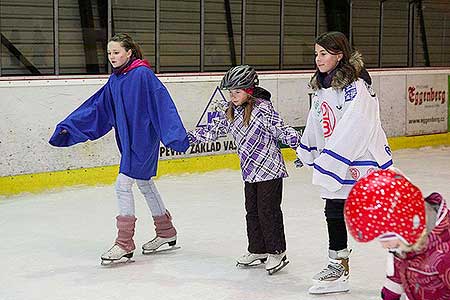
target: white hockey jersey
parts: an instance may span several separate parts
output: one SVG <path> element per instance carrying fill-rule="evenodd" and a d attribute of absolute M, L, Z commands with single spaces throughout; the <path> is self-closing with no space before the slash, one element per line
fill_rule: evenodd
<path fill-rule="evenodd" d="M 358 179 L 377 169 L 385 169 L 392 165 L 391 151 L 389 147 L 385 133 L 381 126 L 378 100 L 370 85 L 360 79 L 342 89 L 323 88 L 316 91 L 312 100 L 312 106 L 309 113 L 305 130 L 302 136 L 300 145 L 297 149 L 297 155 L 305 165 L 313 167 L 313 184 L 321 186 L 321 197 L 332 199 L 346 199 L 352 187 Z"/>

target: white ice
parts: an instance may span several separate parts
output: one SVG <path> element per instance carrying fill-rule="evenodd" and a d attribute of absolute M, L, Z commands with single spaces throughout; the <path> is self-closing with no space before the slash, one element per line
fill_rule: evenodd
<path fill-rule="evenodd" d="M 296 169 L 288 162 L 290 177 L 284 181 L 283 211 L 290 264 L 277 274 L 269 277 L 263 267 L 244 269 L 235 267 L 235 258 L 244 253 L 247 247 L 243 193 L 243 185 L 239 171 L 224 170 L 201 174 L 196 173 L 179 176 L 166 176 L 155 181 L 174 218 L 174 222 L 179 232 L 179 250 L 148 256 L 140 255 L 140 246 L 153 237 L 153 226 L 149 212 L 139 192 L 135 190 L 137 217 L 135 262 L 114 267 L 100 267 L 100 255 L 112 245 L 115 235 L 116 204 L 113 186 L 79 187 L 35 195 L 30 194 L 0 199 L 0 300 L 29 300 L 40 299 L 51 300 L 164 299 L 203 300 L 236 299 L 240 300 L 277 299 L 327 299 L 331 300 L 380 299 L 379 291 L 384 280 L 385 254 L 377 242 L 358 244 L 351 239 L 351 293 L 325 296 L 312 296 L 307 293 L 311 277 L 325 265 L 327 250 L 327 236 L 323 213 L 323 202 L 319 197 L 318 189 L 311 185 L 311 171 L 305 168 Z M 393 155 L 397 167 L 403 170 L 426 194 L 437 190 L 446 198 L 450 200 L 450 147 L 397 150 Z"/>

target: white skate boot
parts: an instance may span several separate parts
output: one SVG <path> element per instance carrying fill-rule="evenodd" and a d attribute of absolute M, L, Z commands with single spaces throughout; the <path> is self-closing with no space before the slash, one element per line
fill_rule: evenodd
<path fill-rule="evenodd" d="M 177 239 L 177 238 L 176 234 L 175 236 L 168 238 L 164 238 L 156 236 L 156 237 L 142 246 L 142 253 L 145 254 L 151 254 L 163 251 L 175 250 L 181 248 L 179 247 L 175 247 Z M 167 245 L 166 244 L 170 247 L 168 248 L 160 249 L 163 245 Z"/>
<path fill-rule="evenodd" d="M 314 285 L 309 289 L 309 294 L 324 294 L 337 293 L 348 292 L 350 289 L 348 281 L 349 277 L 349 255 L 352 250 L 344 249 L 339 251 L 329 250 L 329 263 L 323 270 L 316 274 L 313 278 Z"/>
<path fill-rule="evenodd" d="M 277 254 L 269 254 L 268 257 L 266 264 L 266 271 L 267 271 L 269 275 L 271 275 L 279 271 L 286 266 L 289 262 L 285 253 L 284 251 L 283 253 Z"/>
<path fill-rule="evenodd" d="M 236 261 L 236 266 L 246 267 L 247 266 L 256 266 L 261 264 L 265 262 L 267 259 L 268 254 L 258 254 L 247 252 L 247 253 L 239 257 Z"/>
<path fill-rule="evenodd" d="M 101 265 L 109 265 L 120 260 L 124 257 L 128 259 L 124 262 L 134 262 L 130 259 L 133 257 L 133 251 L 128 252 L 120 247 L 119 245 L 115 244 L 107 251 L 101 256 Z"/>

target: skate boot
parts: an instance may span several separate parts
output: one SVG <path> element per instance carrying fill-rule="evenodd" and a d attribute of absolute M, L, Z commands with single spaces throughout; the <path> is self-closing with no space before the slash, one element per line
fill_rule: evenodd
<path fill-rule="evenodd" d="M 267 259 L 268 254 L 258 254 L 247 252 L 247 253 L 239 257 L 236 261 L 236 266 L 244 267 L 247 266 L 256 266 L 261 264 L 265 262 Z"/>
<path fill-rule="evenodd" d="M 351 250 L 344 249 L 339 251 L 329 250 L 329 263 L 323 270 L 316 274 L 313 278 L 314 285 L 309 289 L 309 294 L 326 294 L 335 293 L 348 292 L 350 289 L 348 281 L 349 277 L 349 257 Z"/>
<path fill-rule="evenodd" d="M 289 262 L 285 253 L 284 251 L 283 253 L 277 254 L 269 254 L 268 257 L 266 264 L 266 271 L 267 271 L 269 275 L 273 275 L 275 273 L 279 271 L 286 266 Z"/>
<path fill-rule="evenodd" d="M 126 262 L 132 262 L 133 253 L 135 246 L 133 239 L 136 219 L 135 216 L 116 216 L 118 232 L 116 240 L 114 245 L 107 251 L 101 256 L 101 265 L 108 265 L 112 263 L 120 260 L 124 257 L 128 259 Z"/>
<path fill-rule="evenodd" d="M 104 265 L 109 265 L 120 260 L 124 257 L 128 259 L 126 262 L 131 262 L 131 258 L 133 257 L 133 251 L 127 251 L 121 248 L 119 245 L 115 244 L 107 251 L 101 256 L 101 264 Z"/>
<path fill-rule="evenodd" d="M 175 236 L 169 238 L 165 238 L 157 236 L 142 246 L 142 253 L 145 254 L 149 254 L 154 253 L 160 251 L 174 250 L 179 248 L 180 247 L 175 247 L 177 239 L 177 238 L 176 234 Z M 163 250 L 158 250 L 161 246 L 165 245 L 166 243 L 171 248 L 166 248 Z"/>
<path fill-rule="evenodd" d="M 155 227 L 156 233 L 156 237 L 146 243 L 142 247 L 142 254 L 152 254 L 158 252 L 178 249 L 181 247 L 175 247 L 177 239 L 177 233 L 172 223 L 172 218 L 169 212 L 167 210 L 165 215 L 157 216 L 153 216 Z M 164 245 L 168 245 L 169 248 L 160 249 Z"/>

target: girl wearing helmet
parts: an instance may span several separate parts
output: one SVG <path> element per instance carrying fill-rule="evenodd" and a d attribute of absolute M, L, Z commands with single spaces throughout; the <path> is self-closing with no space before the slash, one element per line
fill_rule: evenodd
<path fill-rule="evenodd" d="M 399 300 L 403 294 L 410 300 L 450 300 L 450 215 L 445 201 L 439 193 L 433 193 L 424 199 L 420 190 L 415 186 L 404 176 L 391 170 L 384 170 L 372 173 L 359 181 L 353 188 L 350 193 L 345 206 L 345 215 L 350 233 L 358 242 L 368 242 L 377 238 L 383 247 L 389 250 L 387 277 L 381 293 L 383 300 Z"/>
<path fill-rule="evenodd" d="M 321 186 L 321 196 L 325 201 L 325 212 L 329 241 L 328 251 L 329 261 L 326 267 L 313 277 L 314 284 L 308 291 L 312 294 L 321 294 L 349 291 L 349 253 L 346 226 L 343 211 L 345 201 L 351 188 L 357 180 L 369 172 L 380 168 L 384 169 L 393 164 L 386 136 L 381 126 L 378 100 L 370 85 L 371 79 L 364 66 L 360 53 L 351 49 L 350 45 L 345 35 L 339 32 L 329 32 L 317 37 L 315 45 L 315 55 L 316 71 L 309 83 L 314 91 L 312 104 L 300 145 L 297 150 L 297 155 L 303 164 L 313 168 L 313 184 Z"/>
<path fill-rule="evenodd" d="M 281 269 L 288 263 L 286 255 L 286 244 L 281 206 L 282 194 L 282 179 L 288 176 L 282 155 L 278 144 L 278 140 L 294 149 L 299 145 L 300 139 L 299 135 L 295 129 L 285 125 L 279 114 L 275 111 L 270 101 L 257 97 L 256 92 L 263 94 L 261 88 L 257 87 L 259 82 L 257 73 L 253 67 L 246 65 L 232 67 L 221 80 L 220 88 L 230 91 L 230 99 L 223 114 L 211 121 L 207 126 L 187 133 L 191 144 L 215 140 L 222 135 L 230 133 L 236 141 L 244 185 L 248 246 L 248 252 L 237 259 L 237 265 L 247 266 L 259 262 L 266 261 L 266 269 L 270 275 Z"/>

